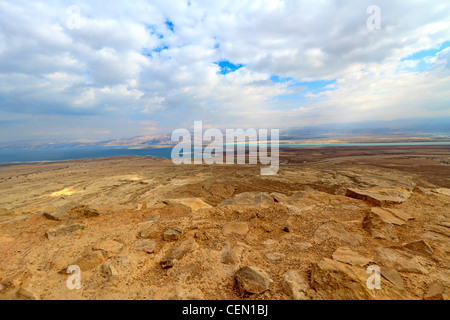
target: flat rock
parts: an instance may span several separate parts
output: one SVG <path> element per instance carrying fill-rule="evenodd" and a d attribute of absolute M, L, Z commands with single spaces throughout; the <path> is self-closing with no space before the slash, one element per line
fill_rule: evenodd
<path fill-rule="evenodd" d="M 250 266 L 245 266 L 237 271 L 235 274 L 236 281 L 239 289 L 242 295 L 246 293 L 253 294 L 257 294 L 262 293 L 269 290 L 272 281 L 269 276 L 266 272 L 256 267 Z"/>
<path fill-rule="evenodd" d="M 408 214 L 401 210 L 392 208 L 382 208 L 387 211 L 388 211 L 398 218 L 404 221 L 404 222 L 408 222 L 409 220 L 413 220 L 416 219 L 412 216 Z"/>
<path fill-rule="evenodd" d="M 392 204 L 400 204 L 405 201 L 405 197 L 396 197 L 368 191 L 356 189 L 347 189 L 346 196 L 349 197 L 365 201 L 378 206 L 382 206 Z"/>
<path fill-rule="evenodd" d="M 240 235 L 244 235 L 248 233 L 249 229 L 248 224 L 244 222 L 231 222 L 224 225 L 222 231 L 224 235 L 229 235 L 233 233 L 239 234 Z"/>
<path fill-rule="evenodd" d="M 176 199 L 166 200 L 165 202 L 171 205 L 182 205 L 187 207 L 194 211 L 205 208 L 208 209 L 213 207 L 202 200 L 198 198 L 185 198 L 183 199 Z"/>
<path fill-rule="evenodd" d="M 396 225 L 401 226 L 406 224 L 405 221 L 400 219 L 395 216 L 389 211 L 378 207 L 373 207 L 375 208 L 371 208 L 371 212 L 376 215 L 384 222 Z"/>
<path fill-rule="evenodd" d="M 387 248 L 378 248 L 374 250 L 378 253 L 378 254 L 382 263 L 387 267 L 392 268 L 400 272 L 426 274 L 427 272 L 424 266 L 426 262 L 423 258 L 411 255 L 405 252 L 393 249 Z"/>
<path fill-rule="evenodd" d="M 332 256 L 334 260 L 338 261 L 352 265 L 360 266 L 361 267 L 367 265 L 371 260 L 358 254 L 347 247 L 340 247 L 334 252 Z"/>
<path fill-rule="evenodd" d="M 289 297 L 294 300 L 306 300 L 308 296 L 306 296 L 308 289 L 310 289 L 308 282 L 304 279 L 306 278 L 302 276 L 295 270 L 290 270 L 283 276 L 283 280 L 282 285 L 284 290 Z"/>
<path fill-rule="evenodd" d="M 242 206 L 247 207 L 249 206 L 268 207 L 274 204 L 274 199 L 268 193 L 262 192 L 246 192 L 234 196 L 231 198 L 223 201 L 217 206 Z"/>

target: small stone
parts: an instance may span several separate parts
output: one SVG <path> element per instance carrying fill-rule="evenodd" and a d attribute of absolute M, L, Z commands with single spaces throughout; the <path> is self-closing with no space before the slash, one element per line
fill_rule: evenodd
<path fill-rule="evenodd" d="M 136 249 L 140 251 L 143 251 L 149 254 L 150 254 L 154 253 L 157 246 L 157 244 L 155 241 L 151 240 L 143 240 L 136 245 Z"/>
<path fill-rule="evenodd" d="M 261 227 L 265 232 L 270 233 L 274 231 L 275 230 L 273 226 L 269 223 L 264 222 L 260 224 Z"/>
<path fill-rule="evenodd" d="M 61 219 L 56 216 L 56 215 L 48 213 L 44 213 L 43 216 L 47 219 L 53 221 L 61 221 Z"/>
<path fill-rule="evenodd" d="M 249 229 L 247 223 L 241 222 L 230 222 L 232 223 L 228 223 L 223 227 L 222 231 L 224 235 L 229 235 L 233 233 L 239 234 L 240 235 L 244 235 L 248 233 Z"/>
<path fill-rule="evenodd" d="M 142 239 L 149 239 L 158 237 L 160 234 L 158 228 L 154 226 L 150 226 L 150 227 L 142 231 L 138 234 L 138 237 Z"/>
<path fill-rule="evenodd" d="M 176 227 L 173 227 L 169 228 L 164 231 L 163 238 L 166 241 L 175 241 L 179 240 L 183 232 L 182 229 Z"/>
<path fill-rule="evenodd" d="M 285 257 L 285 255 L 281 253 L 275 252 L 273 253 L 268 253 L 266 254 L 266 258 L 272 261 L 279 261 L 284 259 Z"/>
<path fill-rule="evenodd" d="M 291 232 L 291 228 L 289 226 L 285 226 L 283 230 L 283 231 L 287 233 Z"/>
<path fill-rule="evenodd" d="M 273 282 L 270 278 L 266 272 L 258 268 L 250 266 L 245 266 L 237 271 L 235 275 L 236 281 L 241 294 L 242 295 L 245 293 L 253 294 L 257 294 L 262 293 L 270 289 L 270 284 Z"/>
<path fill-rule="evenodd" d="M 308 249 L 312 247 L 312 244 L 308 242 L 298 242 L 294 244 L 297 245 L 300 249 L 305 250 L 303 249 Z"/>

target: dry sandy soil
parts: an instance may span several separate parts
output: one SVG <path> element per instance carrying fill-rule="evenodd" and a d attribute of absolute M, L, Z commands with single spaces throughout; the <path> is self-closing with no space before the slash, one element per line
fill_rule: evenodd
<path fill-rule="evenodd" d="M 248 299 L 252 300 L 285 299 L 448 299 L 450 290 L 450 147 L 296 148 L 282 149 L 279 175 L 261 177 L 259 167 L 247 165 L 175 166 L 168 160 L 139 157 L 129 157 L 45 163 L 0 165 L 0 299 Z M 76 264 L 81 270 L 81 289 L 69 290 L 67 267 Z M 372 274 L 366 272 L 369 266 L 377 266 L 381 272 L 380 289 L 369 289 L 366 282 Z"/>

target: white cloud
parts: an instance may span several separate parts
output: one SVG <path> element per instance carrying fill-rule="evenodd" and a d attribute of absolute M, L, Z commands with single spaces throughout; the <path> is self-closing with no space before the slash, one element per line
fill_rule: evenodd
<path fill-rule="evenodd" d="M 449 100 L 449 50 L 445 49 L 428 59 L 429 69 L 418 73 L 419 61 L 401 59 L 419 51 L 437 47 L 450 39 L 450 4 L 446 1 L 376 1 L 381 9 L 382 29 L 370 31 L 366 27 L 367 8 L 374 1 L 353 1 L 349 2 L 280 0 L 240 1 L 188 1 L 150 1 L 138 0 L 129 2 L 77 1 L 81 14 L 81 29 L 67 29 L 68 9 L 72 1 L 0 1 L 0 114 L 6 119 L 14 119 L 24 127 L 19 131 L 12 127 L 11 135 L 32 135 L 36 127 L 29 125 L 29 115 L 51 115 L 58 118 L 60 123 L 75 123 L 82 127 L 79 132 L 92 132 L 93 117 L 105 117 L 102 132 L 123 132 L 117 127 L 130 128 L 126 123 L 153 120 L 151 128 L 168 129 L 187 125 L 194 120 L 203 120 L 205 124 L 225 127 L 244 126 L 280 127 L 335 121 L 350 121 L 450 115 L 445 103 Z M 311 92 L 304 86 L 290 87 L 297 82 L 334 79 L 336 83 L 328 87 L 329 91 Z M 224 60 L 245 66 L 224 76 L 215 62 Z M 57 128 L 50 123 L 38 132 L 56 133 Z M 271 75 L 293 79 L 282 83 L 272 83 Z M 304 99 L 292 100 L 278 99 L 283 95 L 303 95 Z M 173 32 L 168 25 L 167 21 L 173 22 Z"/>

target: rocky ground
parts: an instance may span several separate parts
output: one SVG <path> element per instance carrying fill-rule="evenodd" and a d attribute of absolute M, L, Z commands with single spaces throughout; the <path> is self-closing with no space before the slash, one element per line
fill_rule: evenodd
<path fill-rule="evenodd" d="M 247 299 L 256 300 L 279 299 L 448 299 L 450 292 L 450 149 L 446 147 L 428 148 L 365 149 L 333 148 L 289 149 L 282 153 L 282 165 L 278 175 L 262 177 L 258 166 L 174 166 L 169 160 L 135 157 L 0 166 L 0 299 Z M 81 289 L 69 290 L 67 267 L 77 265 L 81 271 Z M 366 282 L 372 274 L 367 272 L 368 266 L 377 266 L 381 272 L 380 289 L 369 289 Z"/>

